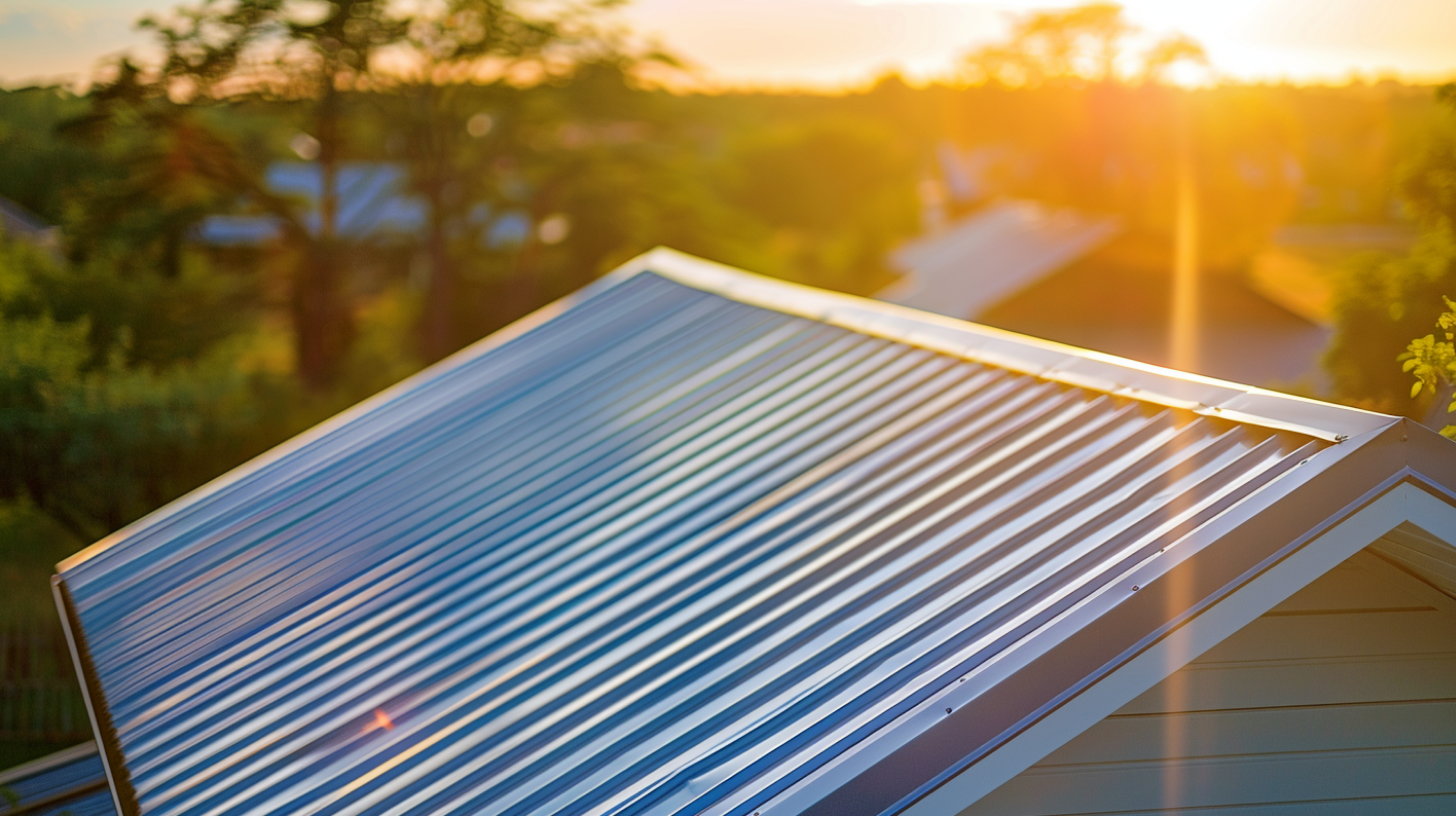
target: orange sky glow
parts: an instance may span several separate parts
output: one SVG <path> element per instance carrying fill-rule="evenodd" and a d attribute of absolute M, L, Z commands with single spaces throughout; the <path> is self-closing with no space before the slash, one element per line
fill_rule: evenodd
<path fill-rule="evenodd" d="M 697 81 L 716 87 L 806 87 L 829 89 L 859 85 L 892 69 L 921 82 L 949 76 L 957 54 L 1004 36 L 1013 15 L 1034 9 L 1076 5 L 1060 0 L 634 0 L 622 14 L 632 28 L 659 41 L 698 66 Z M 1343 82 L 1354 76 L 1371 79 L 1389 75 L 1423 82 L 1456 77 L 1456 0 L 1124 0 L 1129 18 L 1150 33 L 1184 32 L 1203 43 L 1217 76 L 1240 80 L 1292 80 L 1302 82 Z M 38 80 L 72 80 L 85 77 L 99 58 L 134 48 L 143 40 L 130 27 L 141 13 L 170 4 L 160 0 L 0 0 L 0 84 L 15 86 Z"/>

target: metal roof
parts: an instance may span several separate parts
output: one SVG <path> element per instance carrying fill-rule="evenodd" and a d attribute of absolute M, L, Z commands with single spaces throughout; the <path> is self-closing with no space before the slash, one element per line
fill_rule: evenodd
<path fill-rule="evenodd" d="M 939 232 L 913 240 L 893 253 L 890 263 L 905 276 L 878 296 L 887 301 L 957 318 L 974 319 L 992 307 L 1107 243 L 1121 230 L 1116 218 L 1081 213 L 1070 209 L 1055 209 L 1033 201 L 1002 201 L 987 206 Z"/>
<path fill-rule="evenodd" d="M 114 816 L 115 812 L 102 762 L 95 742 L 88 742 L 15 767 L 0 773 L 0 790 L 7 802 L 6 813 L 24 813 L 30 816 Z"/>
<path fill-rule="evenodd" d="M 1377 479 L 1399 475 L 1387 453 L 1402 421 L 1118 360 L 879 303 L 798 287 L 658 250 L 104 540 L 60 565 L 57 585 L 123 814 L 693 814 L 882 813 L 902 808 L 1176 614 L 1154 583 L 1127 587 L 1166 557 L 1245 535 L 1206 576 L 1224 581 L 1288 539 L 1285 528 L 1254 527 L 1271 519 L 1301 533 L 1334 511 L 1298 497 L 1316 488 L 1339 508 Z M 1111 636 L 1084 634 L 1134 613 L 1144 616 Z"/>

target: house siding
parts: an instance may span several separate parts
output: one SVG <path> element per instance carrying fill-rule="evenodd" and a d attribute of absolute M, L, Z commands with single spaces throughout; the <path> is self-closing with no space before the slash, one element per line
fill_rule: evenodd
<path fill-rule="evenodd" d="M 1456 602 L 1394 567 L 1392 560 L 1366 551 L 1349 560 L 965 811 L 965 816 L 1040 816 L 1080 814 L 1195 814 L 1203 816 L 1343 816 L 1347 814 L 1448 814 L 1456 812 Z"/>

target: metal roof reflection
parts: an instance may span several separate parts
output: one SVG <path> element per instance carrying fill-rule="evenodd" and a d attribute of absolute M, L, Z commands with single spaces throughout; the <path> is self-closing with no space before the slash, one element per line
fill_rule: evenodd
<path fill-rule="evenodd" d="M 0 772 L 0 793 L 6 801 L 5 813 L 27 814 L 31 816 L 115 816 L 112 798 L 96 744 L 89 742 L 75 746 L 7 770 Z"/>
<path fill-rule="evenodd" d="M 925 322 L 921 343 L 848 327 L 864 316 L 768 309 L 754 286 L 793 300 L 794 288 L 730 277 L 721 294 L 662 270 L 662 255 L 432 369 L 62 564 L 62 581 L 123 807 L 149 814 L 584 814 L 755 813 L 848 756 L 903 743 L 964 679 L 1035 641 L 1035 633 L 1218 514 L 1224 513 L 1371 416 L 1334 409 L 1338 424 L 1299 431 L 1306 407 L 1254 417 L 1264 395 L 1196 378 L 1176 382 L 1133 365 L 1122 388 L 1085 389 L 1109 363 L 1093 354 L 1039 377 L 945 351 L 949 327 Z M 1229 421 L 1206 395 L 1198 410 L 1179 406 L 1180 389 L 1224 395 Z M 1028 361 L 1067 352 L 1025 344 Z M 986 334 L 987 356 L 1016 341 Z"/>

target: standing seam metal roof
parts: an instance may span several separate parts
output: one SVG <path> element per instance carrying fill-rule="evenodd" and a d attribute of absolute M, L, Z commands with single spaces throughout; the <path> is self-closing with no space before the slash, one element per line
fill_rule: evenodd
<path fill-rule="evenodd" d="M 1071 618 L 1119 580 L 1347 436 L 1389 425 L 1385 418 L 1151 368 L 846 297 L 812 292 L 658 250 L 565 302 L 452 358 L 62 563 L 58 583 L 80 651 L 122 812 L 156 814 L 639 814 L 788 812 L 837 765 L 903 745 L 971 694 L 982 671 L 1029 649 L 1051 624 Z"/>

